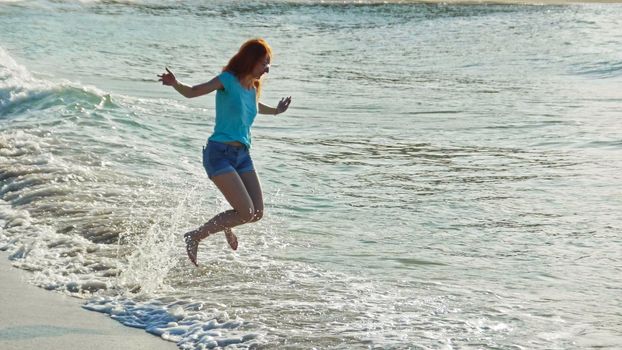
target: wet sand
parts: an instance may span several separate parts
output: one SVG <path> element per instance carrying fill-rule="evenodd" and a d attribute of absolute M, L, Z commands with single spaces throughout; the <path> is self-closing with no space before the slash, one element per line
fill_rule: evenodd
<path fill-rule="evenodd" d="M 81 306 L 82 300 L 42 289 L 32 285 L 27 282 L 29 272 L 11 267 L 7 252 L 0 252 L 0 338 L 0 350 L 37 350 L 41 349 L 54 350 L 79 349 L 99 350 L 128 349 L 172 350 L 178 348 L 174 343 L 165 341 L 142 330 L 127 327 L 111 319 L 106 315 L 85 310 Z"/>

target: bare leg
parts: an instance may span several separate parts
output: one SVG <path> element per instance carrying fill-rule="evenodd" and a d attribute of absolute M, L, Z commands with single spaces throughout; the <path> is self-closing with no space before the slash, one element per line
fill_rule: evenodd
<path fill-rule="evenodd" d="M 201 240 L 211 234 L 246 223 L 252 220 L 254 209 L 252 200 L 240 176 L 236 172 L 232 172 L 213 177 L 212 179 L 227 201 L 229 202 L 233 209 L 218 214 L 198 229 L 195 238 Z"/>
<path fill-rule="evenodd" d="M 240 177 L 244 184 L 249 195 L 250 195 L 253 205 L 254 210 L 253 215 L 251 222 L 255 222 L 260 220 L 263 215 L 264 207 L 263 196 L 260 182 L 257 173 L 254 171 L 241 174 L 240 173 Z"/>
<path fill-rule="evenodd" d="M 233 232 L 231 228 L 227 228 L 224 232 L 225 232 L 225 236 L 228 243 L 232 250 L 237 250 L 238 246 L 238 241 L 237 237 Z"/>
<path fill-rule="evenodd" d="M 232 172 L 213 177 L 212 180 L 223 194 L 233 209 L 221 213 L 215 216 L 206 223 L 196 230 L 188 232 L 183 236 L 186 242 L 186 249 L 191 262 L 196 265 L 198 242 L 211 234 L 234 227 L 252 220 L 255 212 L 252 200 L 240 176 L 236 172 Z M 237 247 L 237 237 L 236 239 L 236 249 Z"/>
<path fill-rule="evenodd" d="M 246 188 L 246 189 L 252 200 L 254 209 L 253 216 L 250 222 L 254 222 L 260 220 L 263 214 L 263 208 L 264 208 L 262 191 L 258 177 L 255 171 L 240 174 L 240 177 Z M 228 228 L 224 230 L 227 241 L 232 250 L 237 250 L 238 244 L 237 236 L 233 232 L 231 228 Z"/>

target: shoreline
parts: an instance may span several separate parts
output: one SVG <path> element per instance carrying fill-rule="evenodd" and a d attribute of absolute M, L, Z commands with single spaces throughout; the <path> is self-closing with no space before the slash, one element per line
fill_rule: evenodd
<path fill-rule="evenodd" d="M 142 330 L 125 326 L 103 314 L 82 309 L 83 300 L 43 289 L 27 283 L 29 272 L 12 267 L 6 251 L 0 251 L 0 279 L 2 283 L 0 290 L 0 348 L 4 350 L 35 350 L 44 349 L 55 350 L 78 349 L 101 350 L 119 349 L 172 350 L 177 349 L 176 344 L 157 337 Z"/>

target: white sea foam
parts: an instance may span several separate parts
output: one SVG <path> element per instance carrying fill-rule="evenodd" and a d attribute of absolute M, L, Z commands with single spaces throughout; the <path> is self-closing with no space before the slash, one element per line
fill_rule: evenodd
<path fill-rule="evenodd" d="M 215 308 L 205 308 L 202 303 L 185 303 L 177 301 L 168 304 L 158 300 L 151 300 L 142 302 L 126 299 L 95 298 L 83 305 L 86 309 L 110 314 L 112 318 L 130 327 L 143 328 L 148 332 L 161 337 L 166 340 L 175 342 L 182 349 L 211 349 L 235 344 L 239 348 L 244 349 L 256 346 L 262 339 L 261 335 L 244 331 L 244 320 L 237 318 L 231 319 L 227 313 Z"/>
<path fill-rule="evenodd" d="M 31 99 L 35 99 L 48 93 L 55 85 L 41 80 L 35 79 L 25 67 L 19 64 L 0 46 L 0 113 L 8 109 L 12 106 L 17 105 L 26 100 Z"/>
<path fill-rule="evenodd" d="M 109 94 L 93 86 L 84 86 L 65 80 L 54 82 L 37 78 L 24 66 L 19 64 L 4 48 L 0 47 L 0 116 L 7 113 L 23 112 L 32 107 L 41 109 L 56 105 L 68 105 L 75 101 L 83 103 L 87 101 L 92 107 L 100 109 L 109 106 L 114 106 Z"/>

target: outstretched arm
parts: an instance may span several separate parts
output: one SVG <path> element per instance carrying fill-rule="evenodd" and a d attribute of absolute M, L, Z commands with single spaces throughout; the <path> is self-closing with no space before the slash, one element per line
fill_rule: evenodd
<path fill-rule="evenodd" d="M 167 68 L 166 69 L 167 73 L 162 74 L 158 76 L 163 85 L 172 86 L 178 92 L 182 95 L 187 98 L 191 98 L 201 96 L 209 93 L 215 90 L 222 89 L 223 86 L 218 77 L 216 77 L 205 83 L 193 86 L 189 86 L 182 83 L 178 81 L 173 73 Z"/>
<path fill-rule="evenodd" d="M 285 112 L 288 108 L 291 102 L 291 96 L 286 98 L 282 98 L 279 102 L 276 108 L 275 107 L 271 107 L 262 103 L 263 102 L 258 102 L 258 110 L 260 114 L 265 114 L 276 115 Z"/>

